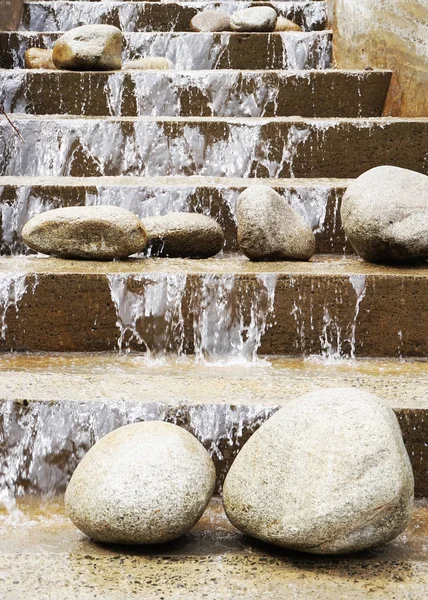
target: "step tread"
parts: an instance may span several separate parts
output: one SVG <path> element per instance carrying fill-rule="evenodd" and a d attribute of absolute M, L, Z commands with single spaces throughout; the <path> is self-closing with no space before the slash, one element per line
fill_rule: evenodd
<path fill-rule="evenodd" d="M 419 123 L 424 124 L 428 123 L 428 117 L 368 117 L 364 118 L 356 117 L 323 118 L 319 117 L 302 118 L 298 116 L 282 117 L 220 117 L 214 116 L 202 117 L 138 116 L 96 116 L 56 115 L 35 115 L 19 113 L 15 113 L 13 117 L 14 121 L 33 121 L 37 122 L 44 121 L 77 121 L 82 120 L 87 121 L 114 122 L 150 122 L 203 123 L 212 122 L 251 125 L 262 125 L 272 123 L 310 124 L 324 128 L 331 128 L 336 125 L 347 124 L 364 126 L 372 124 L 384 127 L 389 124 L 406 123 Z M 6 123 L 3 119 L 0 123 Z"/>
<path fill-rule="evenodd" d="M 373 360 L 342 360 L 329 362 L 318 358 L 304 360 L 299 358 L 277 357 L 261 359 L 250 368 L 232 361 L 223 365 L 199 364 L 191 357 L 177 361 L 173 357 L 155 365 L 142 355 L 121 355 L 106 353 L 36 353 L 31 355 L 15 353 L 0 355 L 0 402 L 8 400 L 49 403 L 58 401 L 87 402 L 129 401 L 141 403 L 154 402 L 173 406 L 182 405 L 215 405 L 230 406 L 232 397 L 234 406 L 279 407 L 305 393 L 327 387 L 356 387 L 379 395 L 388 405 L 397 410 L 428 410 L 428 368 L 427 360 L 404 361 L 383 359 Z"/>
<path fill-rule="evenodd" d="M 82 177 L 59 176 L 55 177 L 9 176 L 0 176 L 0 186 L 69 186 L 73 187 L 78 186 L 86 187 L 97 186 L 130 186 L 134 187 L 159 186 L 190 187 L 188 186 L 209 187 L 219 186 L 230 188 L 241 188 L 253 185 L 268 185 L 274 187 L 296 188 L 329 187 L 345 188 L 354 180 L 352 179 L 318 178 L 279 178 L 271 179 L 239 178 L 199 176 L 176 177 L 172 176 L 148 177 L 117 176 Z"/>
<path fill-rule="evenodd" d="M 286 261 L 266 262 L 252 262 L 244 257 L 231 254 L 221 258 L 199 259 L 131 258 L 127 260 L 108 262 L 100 262 L 76 260 L 65 260 L 41 255 L 37 256 L 0 256 L 0 275 L 11 275 L 16 273 L 42 275 L 50 274 L 61 275 L 74 274 L 98 277 L 118 273 L 134 274 L 151 273 L 183 273 L 192 275 L 211 273 L 220 275 L 228 273 L 243 276 L 254 277 L 269 273 L 277 274 L 279 278 L 297 275 L 316 277 L 362 275 L 366 277 L 428 278 L 428 265 L 415 265 L 404 268 L 371 264 L 365 262 L 356 256 L 322 255 L 315 255 L 307 262 Z"/>
<path fill-rule="evenodd" d="M 164 598 L 199 600 L 203 598 L 219 600 L 258 598 L 282 598 L 286 588 L 287 598 L 323 600 L 339 597 L 366 600 L 368 589 L 373 600 L 424 598 L 428 582 L 428 570 L 426 548 L 428 541 L 428 508 L 425 500 L 416 503 L 412 521 L 405 533 L 383 547 L 348 557 L 317 557 L 279 549 L 244 536 L 228 522 L 218 499 L 213 499 L 203 517 L 189 534 L 177 541 L 154 548 L 143 548 L 97 545 L 81 534 L 65 516 L 61 500 L 55 505 L 34 504 L 32 508 L 21 506 L 21 513 L 2 516 L 0 551 L 4 574 L 0 581 L 0 593 L 9 600 L 19 600 L 27 596 L 50 597 L 54 588 L 56 600 L 64 600 L 71 597 L 81 600 L 94 600 L 94 589 L 105 600 L 112 600 L 130 596 L 146 600 Z"/>
<path fill-rule="evenodd" d="M 174 273 L 183 273 L 196 276 L 200 274 L 231 274 L 252 277 L 269 273 L 277 274 L 279 278 L 284 277 L 288 278 L 295 275 L 314 277 L 363 275 L 369 277 L 428 278 L 428 265 L 408 266 L 404 268 L 366 263 L 356 256 L 316 255 L 308 262 L 285 261 L 269 262 L 252 262 L 242 256 L 231 254 L 221 258 L 203 259 L 162 259 L 156 258 L 130 259 L 121 261 L 103 262 L 68 260 L 42 256 L 26 257 L 19 256 L 11 257 L 0 257 L 0 274 L 29 274 L 42 275 L 51 274 L 60 275 L 75 274 L 100 277 L 111 274 Z"/>

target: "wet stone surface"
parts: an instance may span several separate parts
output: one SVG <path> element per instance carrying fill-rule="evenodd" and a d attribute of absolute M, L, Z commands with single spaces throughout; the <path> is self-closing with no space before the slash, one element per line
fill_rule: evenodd
<path fill-rule="evenodd" d="M 382 548 L 342 558 L 316 557 L 276 549 L 243 536 L 228 523 L 217 498 L 211 505 L 198 525 L 186 536 L 167 546 L 145 549 L 97 545 L 79 533 L 65 517 L 61 505 L 45 507 L 21 507 L 21 514 L 2 515 L 1 524 L 0 554 L 2 565 L 0 576 L 0 593 L 9 600 L 20 600 L 24 597 L 88 600 L 95 598 L 114 600 L 131 597 L 145 599 L 192 599 L 211 598 L 228 600 L 232 598 L 247 599 L 250 594 L 261 598 L 314 599 L 325 600 L 334 598 L 388 600 L 423 600 L 428 580 L 427 554 L 428 532 L 427 508 L 422 502 L 417 505 L 412 523 L 401 537 Z"/>

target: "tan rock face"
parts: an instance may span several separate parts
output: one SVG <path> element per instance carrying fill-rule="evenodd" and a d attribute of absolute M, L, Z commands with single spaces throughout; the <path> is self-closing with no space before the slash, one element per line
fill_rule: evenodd
<path fill-rule="evenodd" d="M 277 13 L 271 6 L 256 6 L 255 7 L 251 7 L 235 12 L 230 19 L 231 27 L 232 31 L 265 32 L 275 31 L 275 29 L 277 18 Z"/>
<path fill-rule="evenodd" d="M 222 250 L 224 242 L 224 234 L 219 224 L 209 217 L 195 213 L 171 213 L 164 216 L 144 218 L 144 223 L 149 240 L 149 247 L 152 255 L 170 257 L 197 258 L 207 258 L 216 254 Z"/>
<path fill-rule="evenodd" d="M 334 52 L 338 68 L 360 69 L 369 66 L 376 68 L 392 69 L 394 73 L 393 82 L 386 102 L 384 115 L 425 117 L 428 113 L 428 55 L 426 44 L 428 37 L 428 12 L 426 0 L 413 0 L 409 3 L 398 0 L 360 0 L 354 3 L 347 0 L 330 0 L 329 4 L 334 43 Z"/>
<path fill-rule="evenodd" d="M 315 252 L 315 237 L 310 227 L 304 220 L 287 202 L 284 198 L 269 186 L 256 185 L 248 188 L 240 194 L 237 205 L 238 241 L 241 251 L 252 260 L 284 260 L 288 259 L 301 260 L 308 260 Z"/>
<path fill-rule="evenodd" d="M 232 523 L 247 534 L 276 545 L 317 554 L 354 552 L 387 542 L 401 533 L 410 521 L 413 503 L 413 475 L 398 423 L 393 411 L 381 403 L 376 396 L 353 388 L 322 389 L 302 396 L 280 410 L 255 432 L 237 456 L 225 480 L 223 492 L 225 510 Z"/>
<path fill-rule="evenodd" d="M 190 30 L 197 32 L 215 32 L 230 31 L 231 26 L 230 21 L 230 16 L 225 12 L 218 10 L 205 10 L 192 17 L 190 24 Z"/>
<path fill-rule="evenodd" d="M 111 206 L 88 206 L 86 207 L 71 207 L 56 209 L 39 214 L 28 221 L 23 228 L 22 235 L 25 242 L 32 249 L 45 254 L 49 254 L 65 258 L 79 258 L 97 260 L 107 260 L 124 257 L 141 251 L 146 247 L 147 235 L 143 225 L 136 215 L 124 209 Z"/>
<path fill-rule="evenodd" d="M 91 70 L 98 71 L 122 69 L 122 32 L 116 27 L 109 25 L 87 25 L 72 29 L 63 34 L 56 42 L 53 49 L 53 61 L 58 69 L 83 70 Z"/>
<path fill-rule="evenodd" d="M 301 32 L 302 28 L 298 25 L 292 21 L 281 16 L 278 16 L 275 28 L 275 31 L 279 32 L 284 31 L 284 32 L 291 31 Z"/>
<path fill-rule="evenodd" d="M 49 49 L 31 48 L 25 52 L 25 68 L 30 69 L 52 69 L 56 70 L 56 67 L 52 59 L 52 50 Z"/>
<path fill-rule="evenodd" d="M 192 528 L 202 515 L 213 493 L 215 481 L 215 467 L 208 453 L 196 438 L 179 426 L 157 421 L 134 424 L 119 428 L 101 439 L 86 455 L 73 474 L 65 495 L 66 510 L 74 524 L 88 536 L 98 541 L 116 543 L 139 544 L 149 544 L 165 542 L 179 537 Z"/>
<path fill-rule="evenodd" d="M 132 69 L 141 70 L 170 70 L 174 69 L 174 63 L 167 58 L 163 57 L 145 57 L 126 62 L 123 67 L 124 70 L 134 70 Z"/>
<path fill-rule="evenodd" d="M 428 177 L 420 173 L 392 166 L 383 166 L 369 170 L 352 182 L 346 191 L 342 201 L 341 212 L 342 223 L 346 234 L 355 251 L 366 261 L 378 263 L 406 263 L 428 259 Z"/>

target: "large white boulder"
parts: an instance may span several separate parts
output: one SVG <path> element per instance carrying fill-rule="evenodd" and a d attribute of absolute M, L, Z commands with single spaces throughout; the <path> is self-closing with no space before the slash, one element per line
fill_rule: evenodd
<path fill-rule="evenodd" d="M 253 261 L 268 260 L 309 260 L 315 251 L 315 237 L 308 223 L 288 203 L 284 198 L 269 186 L 261 185 L 252 185 L 239 195 L 237 206 L 238 243 L 242 252 Z"/>
<path fill-rule="evenodd" d="M 224 242 L 224 234 L 219 224 L 213 219 L 202 214 L 181 212 L 183 213 L 172 213 L 162 216 L 147 217 L 143 221 L 148 235 L 150 254 L 157 256 L 191 258 L 207 258 L 215 255 L 222 250 Z"/>
<path fill-rule="evenodd" d="M 53 49 L 53 62 L 58 69 L 103 71 L 108 70 L 120 70 L 122 65 L 122 32 L 114 26 L 102 24 L 98 25 L 85 25 L 70 30 L 63 34 L 55 43 Z"/>
<path fill-rule="evenodd" d="M 367 171 L 350 184 L 346 191 L 342 202 L 341 215 L 344 230 L 355 251 L 366 261 L 378 263 L 406 263 L 428 259 L 428 177 L 418 172 L 391 166 L 380 166 Z"/>
<path fill-rule="evenodd" d="M 147 244 L 147 236 L 144 226 L 136 215 L 122 208 L 105 205 L 60 208 L 41 213 L 30 219 L 23 227 L 22 236 L 26 244 L 35 251 L 64 258 L 79 258 L 97 260 L 110 260 L 116 258 L 122 258 L 144 250 Z"/>
<path fill-rule="evenodd" d="M 234 12 L 230 20 L 231 29 L 234 31 L 249 32 L 271 32 L 275 30 L 275 28 L 278 16 L 274 8 L 270 6 L 254 6 Z"/>
<path fill-rule="evenodd" d="M 411 518 L 414 484 L 412 470 L 397 420 L 392 410 L 373 395 L 357 389 L 340 388 L 318 390 L 296 399 L 280 410 L 256 431 L 239 453 L 227 475 L 223 488 L 225 510 L 232 523 L 247 534 L 276 545 L 317 554 L 354 552 L 387 542 L 402 532 Z"/>
<path fill-rule="evenodd" d="M 124 426 L 108 434 L 92 447 L 75 470 L 66 491 L 65 498 L 66 510 L 73 523 L 88 536 L 100 542 L 135 544 L 149 544 L 165 542 L 181 536 L 193 527 L 202 515 L 213 493 L 215 481 L 215 467 L 208 453 L 195 437 L 178 426 L 158 421 L 151 421 Z"/>

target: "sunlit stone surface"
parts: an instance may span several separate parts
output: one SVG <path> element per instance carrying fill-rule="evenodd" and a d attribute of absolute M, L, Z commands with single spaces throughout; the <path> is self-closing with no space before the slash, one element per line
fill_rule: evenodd
<path fill-rule="evenodd" d="M 215 480 L 215 468 L 207 452 L 196 438 L 183 429 L 174 425 L 157 421 L 130 425 L 117 429 L 98 442 L 86 455 L 73 474 L 65 495 L 66 509 L 74 524 L 91 538 L 104 542 L 139 544 L 150 544 L 170 541 L 189 531 L 202 515 L 213 492 Z"/>
<path fill-rule="evenodd" d="M 231 522 L 246 533 L 264 541 L 289 548 L 319 554 L 337 554 L 357 551 L 390 541 L 405 529 L 411 517 L 413 502 L 413 474 L 397 421 L 392 411 L 375 396 L 359 390 L 338 388 L 316 391 L 296 399 L 269 419 L 251 438 L 239 453 L 226 478 L 223 491 L 224 507 Z"/>

